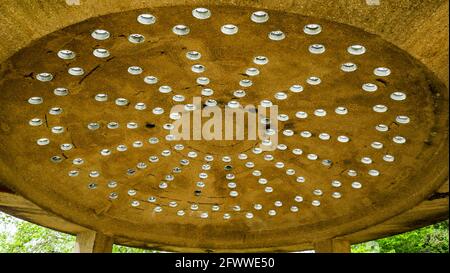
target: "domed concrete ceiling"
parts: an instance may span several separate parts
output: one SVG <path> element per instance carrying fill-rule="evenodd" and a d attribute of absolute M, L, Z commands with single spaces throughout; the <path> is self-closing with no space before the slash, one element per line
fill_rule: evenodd
<path fill-rule="evenodd" d="M 356 27 L 318 17 L 292 13 L 288 10 L 222 5 L 183 6 L 176 5 L 128 10 L 94 17 L 49 33 L 23 47 L 1 64 L 0 95 L 0 177 L 2 181 L 40 206 L 77 224 L 115 236 L 187 249 L 244 249 L 277 248 L 346 234 L 380 222 L 419 202 L 424 195 L 437 188 L 448 171 L 447 132 L 448 128 L 447 87 L 432 71 L 405 51 L 376 35 Z M 227 139 L 221 134 L 210 140 L 202 134 L 211 118 L 204 112 L 214 108 L 223 112 L 233 109 L 254 117 L 263 134 L 257 138 Z M 183 115 L 195 114 L 201 110 L 204 116 L 186 125 L 191 131 L 191 139 L 178 139 L 172 131 Z"/>

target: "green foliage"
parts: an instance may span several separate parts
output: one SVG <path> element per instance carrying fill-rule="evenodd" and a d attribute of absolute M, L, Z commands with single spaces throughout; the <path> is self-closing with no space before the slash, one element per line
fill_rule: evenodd
<path fill-rule="evenodd" d="M 71 252 L 75 241 L 75 237 L 67 234 L 62 233 L 23 221 L 0 212 L 0 224 L 2 224 L 0 236 L 0 252 L 7 253 L 53 253 L 51 252 L 64 253 Z"/>
<path fill-rule="evenodd" d="M 352 252 L 355 253 L 449 253 L 449 234 L 448 227 L 449 223 L 448 220 L 443 222 L 439 223 L 419 229 L 389 237 L 352 246 Z"/>
<path fill-rule="evenodd" d="M 68 253 L 72 252 L 75 242 L 74 236 L 58 232 L 21 220 L 0 212 L 0 253 Z M 448 226 L 449 224 L 448 220 L 443 222 L 405 233 L 389 237 L 352 246 L 352 253 L 449 253 L 449 242 Z M 113 253 L 153 253 L 158 251 L 140 249 L 114 245 L 113 248 Z"/>
<path fill-rule="evenodd" d="M 59 232 L 46 228 L 21 220 L 0 212 L 0 253 L 68 253 L 72 252 L 75 244 L 75 236 Z M 113 250 L 114 253 L 153 253 L 153 250 L 147 250 L 114 245 Z"/>
<path fill-rule="evenodd" d="M 156 253 L 159 251 L 143 249 L 127 247 L 125 246 L 115 245 L 114 244 L 112 253 Z"/>

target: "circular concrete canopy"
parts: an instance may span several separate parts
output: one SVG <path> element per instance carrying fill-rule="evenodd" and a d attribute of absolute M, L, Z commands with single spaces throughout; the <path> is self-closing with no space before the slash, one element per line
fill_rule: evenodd
<path fill-rule="evenodd" d="M 1 148 L 0 177 L 3 182 L 40 206 L 75 223 L 114 236 L 189 250 L 221 250 L 294 249 L 296 245 L 351 233 L 387 219 L 416 204 L 440 185 L 448 174 L 447 132 L 448 128 L 448 89 L 440 71 L 426 66 L 403 49 L 368 31 L 321 15 L 261 4 L 250 7 L 246 5 L 167 5 L 161 7 L 148 3 L 146 8 L 135 4 L 125 9 L 115 5 L 102 7 L 76 24 L 64 23 L 62 29 L 47 27 L 48 31 L 33 42 L 17 46 L 2 63 L 0 86 Z M 237 100 L 241 106 L 265 104 L 267 100 L 278 106 L 279 118 L 270 125 L 278 129 L 278 145 L 274 151 L 258 151 L 259 140 L 191 140 L 170 141 L 164 125 L 173 122 L 169 115 L 172 105 L 193 103 L 193 97 L 202 97 L 204 105 L 212 98 L 222 110 Z M 60 6 L 62 10 L 78 8 L 86 13 L 82 0 L 80 7 Z"/>

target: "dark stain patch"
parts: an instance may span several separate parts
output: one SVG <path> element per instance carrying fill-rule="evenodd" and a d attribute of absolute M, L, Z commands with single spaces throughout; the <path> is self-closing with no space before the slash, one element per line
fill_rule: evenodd
<path fill-rule="evenodd" d="M 147 128 L 152 129 L 150 128 L 154 128 L 157 126 L 155 124 L 148 122 L 147 122 L 145 126 Z"/>
<path fill-rule="evenodd" d="M 425 139 L 424 142 L 425 144 L 431 146 L 432 144 L 432 140 L 430 139 Z"/>
<path fill-rule="evenodd" d="M 45 116 L 45 122 L 47 129 L 49 126 L 48 125 L 48 121 L 47 114 L 45 114 L 44 118 Z"/>
<path fill-rule="evenodd" d="M 35 73 L 31 72 L 28 74 L 26 74 L 22 77 L 27 78 L 29 78 L 34 79 L 34 75 L 33 74 Z"/>
<path fill-rule="evenodd" d="M 428 199 L 430 201 L 438 199 L 447 198 L 449 197 L 449 192 L 439 193 L 441 192 L 436 192 L 432 194 Z"/>
<path fill-rule="evenodd" d="M 436 87 L 432 82 L 429 82 L 428 85 L 428 87 L 431 93 L 435 95 L 435 94 L 439 94 L 439 91 Z"/>
<path fill-rule="evenodd" d="M 400 126 L 399 125 L 396 121 L 394 121 L 388 126 L 389 128 L 389 130 L 396 129 Z"/>
<path fill-rule="evenodd" d="M 440 129 L 435 126 L 434 125 L 431 129 L 432 132 L 430 134 L 431 136 L 435 136 L 439 133 L 437 131 Z"/>
<path fill-rule="evenodd" d="M 291 129 L 295 128 L 295 127 L 294 123 L 290 122 L 284 124 L 284 129 Z"/>
<path fill-rule="evenodd" d="M 387 81 L 383 80 L 385 79 L 377 78 L 376 81 L 382 83 L 385 88 L 388 84 Z"/>

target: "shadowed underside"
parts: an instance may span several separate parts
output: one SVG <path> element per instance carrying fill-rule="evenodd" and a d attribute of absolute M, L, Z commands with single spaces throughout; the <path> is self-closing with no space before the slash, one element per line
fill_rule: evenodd
<path fill-rule="evenodd" d="M 113 236 L 179 248 L 232 250 L 279 249 L 349 234 L 385 220 L 415 205 L 441 185 L 448 175 L 447 132 L 447 86 L 431 70 L 401 49 L 378 36 L 354 27 L 321 18 L 263 8 L 258 19 L 251 20 L 253 12 L 262 9 L 223 5 L 208 6 L 211 16 L 203 10 L 192 13 L 197 6 L 158 7 L 119 12 L 93 18 L 51 33 L 27 45 L 2 63 L 0 87 L 1 147 L 0 178 L 4 183 L 42 207 L 74 223 Z M 201 96 L 205 104 L 214 102 L 223 109 L 236 100 L 242 106 L 272 103 L 278 106 L 278 147 L 275 151 L 261 152 L 255 149 L 259 141 L 170 141 L 165 125 L 174 121 L 169 117 L 171 106 L 191 103 L 195 96 Z"/>

